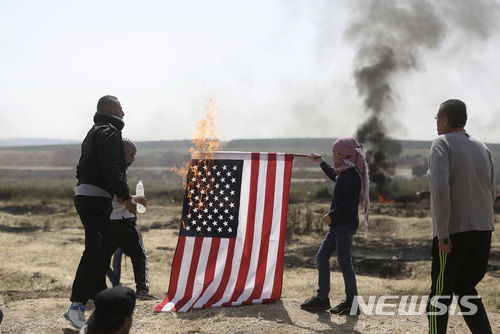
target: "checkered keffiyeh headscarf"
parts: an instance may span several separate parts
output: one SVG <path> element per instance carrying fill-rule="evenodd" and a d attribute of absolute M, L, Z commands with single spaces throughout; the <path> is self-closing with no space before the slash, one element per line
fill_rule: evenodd
<path fill-rule="evenodd" d="M 124 150 L 127 152 L 130 152 L 137 153 L 137 147 L 136 145 L 131 139 L 127 138 L 123 137 L 125 138 L 122 138 L 124 146 Z"/>
<path fill-rule="evenodd" d="M 125 138 L 122 138 L 125 152 L 131 152 L 135 154 L 137 153 L 137 147 L 136 145 L 131 139 L 127 138 L 123 137 Z M 127 166 L 130 166 L 135 160 L 135 158 L 127 157 L 126 158 L 126 162 Z"/>
<path fill-rule="evenodd" d="M 370 201 L 369 198 L 369 186 L 370 182 L 368 172 L 368 168 L 365 156 L 363 153 L 363 145 L 358 143 L 353 137 L 344 137 L 336 140 L 332 148 L 333 151 L 349 156 L 345 159 L 339 159 L 333 156 L 335 172 L 339 175 L 346 170 L 350 168 L 355 168 L 361 178 L 362 184 L 362 192 L 364 203 L 363 208 L 364 206 L 365 230 L 366 228 L 365 235 L 366 236 L 369 218 Z"/>

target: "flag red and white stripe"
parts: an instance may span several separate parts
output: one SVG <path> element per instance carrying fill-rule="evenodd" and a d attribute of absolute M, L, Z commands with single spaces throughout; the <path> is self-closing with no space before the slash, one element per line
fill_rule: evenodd
<path fill-rule="evenodd" d="M 236 237 L 221 237 L 191 236 L 180 234 L 172 265 L 169 288 L 164 301 L 156 306 L 155 311 L 173 311 L 184 312 L 194 308 L 202 308 L 251 304 L 270 303 L 279 300 L 281 296 L 283 273 L 283 264 L 290 180 L 293 158 L 293 154 L 274 153 L 224 152 L 213 152 L 210 159 L 216 160 L 242 160 L 242 168 L 238 171 L 241 182 Z M 181 223 L 181 231 L 189 229 L 187 221 Z"/>

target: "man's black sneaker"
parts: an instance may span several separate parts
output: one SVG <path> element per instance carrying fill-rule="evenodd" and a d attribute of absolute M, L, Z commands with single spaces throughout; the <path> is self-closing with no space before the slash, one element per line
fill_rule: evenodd
<path fill-rule="evenodd" d="M 316 297 L 312 297 L 308 299 L 300 305 L 301 309 L 306 310 L 317 311 L 321 311 L 330 309 L 331 306 L 328 298 L 320 298 Z"/>
<path fill-rule="evenodd" d="M 330 313 L 340 315 L 360 315 L 360 311 L 358 307 L 356 307 L 356 310 L 353 310 L 354 312 L 351 311 L 352 307 L 352 302 L 347 302 L 349 301 L 345 300 L 341 302 L 341 303 L 334 307 L 330 309 Z"/>
<path fill-rule="evenodd" d="M 136 291 L 136 298 L 140 300 L 158 300 L 156 297 L 150 294 L 149 293 L 148 291 L 144 290 L 140 290 Z"/>

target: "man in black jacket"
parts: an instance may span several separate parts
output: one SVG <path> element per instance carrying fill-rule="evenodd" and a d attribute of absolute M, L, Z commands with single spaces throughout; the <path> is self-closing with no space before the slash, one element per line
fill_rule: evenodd
<path fill-rule="evenodd" d="M 124 114 L 119 100 L 113 96 L 107 95 L 98 100 L 97 111 L 94 116 L 94 124 L 88 133 L 82 144 L 81 155 L 77 168 L 77 177 L 78 181 L 75 191 L 74 203 L 85 230 L 85 249 L 83 253 L 73 282 L 71 300 L 72 304 L 64 314 L 73 326 L 77 328 L 83 327 L 85 323 L 85 303 L 96 293 L 97 277 L 106 273 L 101 270 L 104 253 L 104 249 L 108 231 L 108 225 L 112 208 L 112 199 L 115 194 L 132 214 L 136 212 L 136 204 L 133 200 L 124 175 L 126 164 L 121 131 L 124 126 L 123 118 Z"/>

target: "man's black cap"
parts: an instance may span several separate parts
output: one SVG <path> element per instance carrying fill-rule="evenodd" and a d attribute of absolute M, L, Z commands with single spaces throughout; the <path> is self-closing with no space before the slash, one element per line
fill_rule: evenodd
<path fill-rule="evenodd" d="M 133 290 L 127 287 L 121 286 L 114 287 L 104 290 L 97 294 L 94 300 L 95 308 L 87 322 L 88 325 L 98 330 L 106 330 L 116 325 L 118 321 L 133 313 L 136 301 L 136 296 Z"/>

